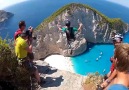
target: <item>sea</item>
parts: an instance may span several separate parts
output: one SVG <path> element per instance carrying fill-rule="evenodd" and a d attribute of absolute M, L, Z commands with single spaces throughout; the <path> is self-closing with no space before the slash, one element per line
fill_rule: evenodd
<path fill-rule="evenodd" d="M 18 22 L 21 20 L 25 20 L 27 24 L 27 27 L 31 26 L 35 28 L 46 18 L 63 6 L 70 3 L 79 3 L 86 4 L 94 8 L 107 16 L 111 18 L 121 18 L 125 23 L 129 23 L 129 7 L 129 3 L 125 3 L 126 5 L 126 6 L 120 2 L 122 0 L 24 0 L 24 2 L 23 2 L 8 6 L 7 5 L 3 10 L 10 12 L 14 14 L 14 16 L 10 18 L 7 22 L 4 22 L 0 28 L 0 36 L 3 38 L 13 38 L 14 33 L 18 28 Z M 72 61 L 75 72 L 82 75 L 86 75 L 89 73 L 93 73 L 98 72 L 103 75 L 109 72 L 111 64 L 110 61 L 110 57 L 114 56 L 113 55 L 114 49 L 113 45 L 109 44 L 94 44 L 88 43 L 88 47 L 87 51 L 80 55 L 73 57 L 71 57 L 71 61 Z M 124 35 L 124 42 L 129 43 L 129 32 Z M 123 0 L 123 2 L 126 1 L 128 0 Z M 18 0 L 14 0 L 12 1 L 16 1 Z M 111 2 L 114 1 L 116 2 Z"/>

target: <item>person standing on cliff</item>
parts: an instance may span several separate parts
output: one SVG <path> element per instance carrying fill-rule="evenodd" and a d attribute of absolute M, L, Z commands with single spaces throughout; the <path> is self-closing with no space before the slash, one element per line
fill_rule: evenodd
<path fill-rule="evenodd" d="M 25 31 L 23 31 L 20 36 L 16 39 L 15 52 L 18 62 L 19 66 L 22 66 L 23 67 L 30 72 L 30 73 L 35 75 L 35 79 L 36 78 L 38 83 L 41 84 L 42 82 L 40 78 L 40 76 L 36 67 L 37 66 L 34 66 L 32 62 L 30 60 L 27 55 L 28 53 L 32 53 L 32 45 L 28 45 L 27 41 L 28 37 Z"/>
<path fill-rule="evenodd" d="M 25 32 L 26 26 L 26 25 L 25 21 L 20 21 L 19 24 L 19 29 L 15 32 L 14 36 L 14 40 L 16 40 L 16 38 L 17 38 L 21 35 L 24 30 Z M 34 28 L 30 26 L 26 32 L 28 36 L 32 37 L 33 29 Z M 31 41 L 32 42 L 31 38 L 29 41 L 30 41 L 29 43 L 32 44 L 30 43 Z"/>
<path fill-rule="evenodd" d="M 68 40 L 69 42 L 71 39 L 75 40 L 76 39 L 75 36 L 75 32 L 78 31 L 80 32 L 82 27 L 82 23 L 79 24 L 79 28 L 78 29 L 74 27 L 71 27 L 71 22 L 67 20 L 65 23 L 65 25 L 62 29 L 60 25 L 57 25 L 58 29 L 61 31 L 65 32 Z"/>
<path fill-rule="evenodd" d="M 27 39 L 28 45 L 31 45 L 32 41 L 32 40 L 33 27 L 30 26 L 28 29 L 29 30 L 24 30 L 26 29 L 26 25 L 25 21 L 20 21 L 19 24 L 19 29 L 15 32 L 14 37 L 14 45 L 15 47 L 16 40 L 20 35 L 21 37 L 22 32 L 24 32 L 25 31 L 28 37 L 28 41 Z M 28 56 L 31 60 L 32 62 L 34 58 L 34 57 L 33 53 L 29 53 L 28 51 Z"/>

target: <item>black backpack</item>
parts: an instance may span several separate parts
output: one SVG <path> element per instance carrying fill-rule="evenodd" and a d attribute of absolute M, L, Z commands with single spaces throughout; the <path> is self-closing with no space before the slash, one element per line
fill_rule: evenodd
<path fill-rule="evenodd" d="M 71 28 L 68 28 L 69 34 L 70 32 L 70 37 L 71 39 L 75 39 L 74 30 L 73 32 L 73 27 L 69 27 Z"/>

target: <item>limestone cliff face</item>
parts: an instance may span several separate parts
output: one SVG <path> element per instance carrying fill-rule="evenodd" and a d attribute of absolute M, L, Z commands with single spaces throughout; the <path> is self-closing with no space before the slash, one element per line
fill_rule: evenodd
<path fill-rule="evenodd" d="M 0 23 L 1 23 L 10 18 L 13 14 L 9 13 L 11 12 L 5 12 L 7 11 L 0 10 Z"/>
<path fill-rule="evenodd" d="M 37 40 L 33 41 L 34 48 L 33 49 L 33 50 L 35 54 L 35 58 L 39 58 L 37 59 L 43 58 L 51 54 L 60 54 L 66 56 L 73 56 L 78 55 L 82 53 L 86 50 L 87 46 L 87 44 L 85 43 L 87 43 L 85 38 L 79 34 L 76 34 L 76 40 L 74 41 L 70 41 L 69 44 L 66 37 L 66 33 L 65 33 L 58 31 L 58 29 L 54 30 L 51 30 L 49 33 L 46 29 L 46 31 L 44 30 L 43 32 L 39 31 L 36 31 L 35 34 L 36 38 L 37 36 Z"/>
<path fill-rule="evenodd" d="M 88 6 L 80 4 L 76 4 L 74 3 L 65 6 L 48 18 L 35 29 L 37 29 L 34 35 L 38 37 L 38 41 L 34 43 L 35 47 L 34 48 L 34 52 L 37 54 L 36 57 L 39 58 L 44 55 L 45 56 L 52 53 L 57 53 L 62 54 L 66 56 L 74 56 L 83 53 L 86 49 L 86 41 L 94 43 L 110 43 L 112 42 L 111 37 L 111 32 L 115 30 L 116 32 L 124 34 L 124 33 L 128 31 L 128 25 L 124 23 L 119 19 L 111 19 L 105 16 L 104 15 Z M 78 28 L 78 24 L 80 23 L 84 24 L 83 25 L 81 33 L 77 34 L 76 37 L 77 37 L 75 41 L 71 42 L 70 43 L 70 44 L 67 43 L 67 39 L 65 33 L 60 33 L 57 27 L 57 24 L 59 24 L 64 27 L 66 19 L 71 21 L 71 26 L 74 27 Z"/>

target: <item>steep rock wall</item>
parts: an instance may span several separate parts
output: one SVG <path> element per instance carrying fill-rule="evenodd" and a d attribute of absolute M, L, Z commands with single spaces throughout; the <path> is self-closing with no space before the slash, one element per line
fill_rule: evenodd
<path fill-rule="evenodd" d="M 65 6 L 48 18 L 36 28 L 36 30 L 34 34 L 34 36 L 37 36 L 38 38 L 36 42 L 33 44 L 35 45 L 34 50 L 36 57 L 39 58 L 45 57 L 47 55 L 53 53 L 57 53 L 62 54 L 66 56 L 74 56 L 78 55 L 82 53 L 86 50 L 86 41 L 94 43 L 110 43 L 112 42 L 111 37 L 111 35 L 114 30 L 118 33 L 122 33 L 123 34 L 128 31 L 128 25 L 124 23 L 119 19 L 110 19 L 105 16 L 104 15 L 88 6 L 80 4 L 76 4 L 74 3 Z M 81 31 L 82 32 L 75 36 L 77 37 L 75 41 L 71 42 L 70 45 L 67 43 L 67 39 L 65 33 L 61 34 L 57 27 L 57 24 L 61 25 L 63 27 L 65 24 L 66 19 L 71 21 L 71 26 L 74 27 L 78 28 L 78 24 L 82 22 L 83 26 Z M 75 48 L 76 47 L 78 48 Z"/>

